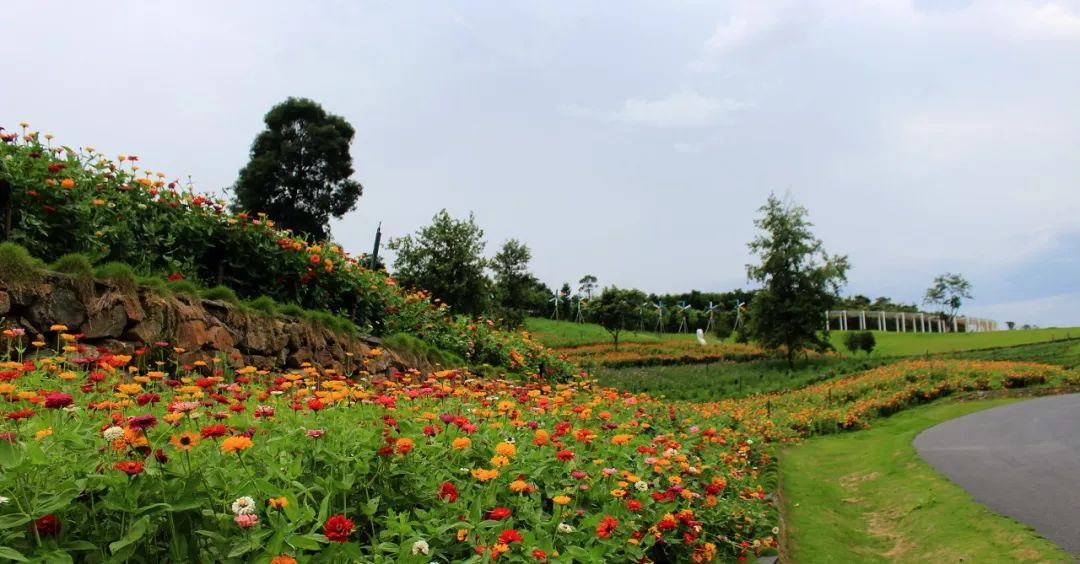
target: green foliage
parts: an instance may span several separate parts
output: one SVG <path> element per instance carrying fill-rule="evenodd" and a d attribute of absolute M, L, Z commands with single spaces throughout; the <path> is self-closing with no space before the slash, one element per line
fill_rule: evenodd
<path fill-rule="evenodd" d="M 123 289 L 133 291 L 136 286 L 136 274 L 133 268 L 125 263 L 113 261 L 104 264 L 94 269 L 94 276 L 100 279 L 109 281 Z"/>
<path fill-rule="evenodd" d="M 299 316 L 312 323 L 329 329 L 337 333 L 349 335 L 358 333 L 356 326 L 351 321 L 324 310 L 302 310 Z M 280 312 L 285 308 L 280 308 Z"/>
<path fill-rule="evenodd" d="M 615 349 L 618 350 L 620 333 L 632 327 L 636 320 L 640 310 L 640 305 L 645 298 L 644 294 L 638 290 L 628 289 L 624 290 L 611 286 L 604 289 L 598 299 L 589 305 L 592 318 L 609 332 L 613 338 Z"/>
<path fill-rule="evenodd" d="M 49 268 L 54 271 L 70 275 L 76 278 L 85 279 L 94 277 L 94 269 L 90 260 L 83 255 L 78 253 L 69 253 L 61 257 L 52 263 Z"/>
<path fill-rule="evenodd" d="M 38 283 L 42 278 L 41 270 L 44 266 L 41 261 L 31 256 L 27 249 L 15 243 L 7 242 L 0 244 L 0 282 L 13 287 L 19 287 Z"/>
<path fill-rule="evenodd" d="M 941 316 L 950 326 L 962 304 L 964 299 L 972 299 L 971 284 L 962 275 L 951 273 L 946 273 L 935 277 L 932 286 L 928 288 L 924 296 L 924 303 L 941 307 Z"/>
<path fill-rule="evenodd" d="M 394 268 L 398 281 L 406 286 L 425 290 L 448 305 L 456 313 L 474 316 L 483 312 L 487 304 L 489 282 L 484 273 L 486 262 L 482 256 L 485 246 L 482 229 L 476 224 L 474 215 L 470 213 L 468 220 L 455 220 L 443 209 L 433 217 L 432 224 L 422 228 L 415 234 L 391 239 L 387 246 L 397 253 Z"/>
<path fill-rule="evenodd" d="M 281 304 L 276 309 L 277 314 L 284 316 L 297 317 L 303 317 L 305 313 L 304 309 L 295 304 Z"/>
<path fill-rule="evenodd" d="M 278 306 L 272 298 L 265 296 L 261 296 L 253 300 L 246 302 L 246 306 L 252 311 L 268 315 L 275 315 L 278 311 Z"/>
<path fill-rule="evenodd" d="M 792 368 L 796 353 L 803 348 L 823 349 L 828 346 L 827 338 L 819 333 L 824 321 L 822 313 L 835 303 L 841 285 L 845 282 L 848 265 L 846 256 L 829 256 L 823 249 L 821 241 L 815 238 L 809 228 L 813 226 L 805 218 L 807 211 L 798 205 L 782 203 L 775 195 L 771 195 L 760 210 L 763 214 L 754 224 L 765 232 L 749 244 L 750 251 L 759 257 L 760 264 L 747 266 L 748 277 L 762 285 L 751 303 L 748 330 L 761 345 L 773 349 L 784 348 Z"/>
<path fill-rule="evenodd" d="M 236 294 L 232 289 L 225 286 L 215 286 L 215 287 L 204 290 L 198 294 L 202 299 L 221 301 L 235 305 L 239 305 L 240 301 Z"/>
<path fill-rule="evenodd" d="M 443 368 L 463 368 L 468 366 L 467 362 L 459 356 L 447 351 L 442 350 L 411 335 L 404 333 L 396 333 L 385 338 L 384 343 L 391 348 L 402 351 L 425 360 L 433 365 L 437 365 Z"/>
<path fill-rule="evenodd" d="M 587 298 L 585 299 L 592 300 L 594 292 L 598 286 L 597 284 L 598 280 L 596 276 L 590 274 L 586 274 L 578 281 L 579 285 L 579 292 Z"/>
<path fill-rule="evenodd" d="M 167 297 L 172 295 L 173 293 L 169 287 L 169 283 L 163 278 L 152 276 L 136 276 L 136 282 L 140 287 L 144 287 L 148 289 L 153 293 L 159 296 Z"/>
<path fill-rule="evenodd" d="M 852 354 L 862 351 L 868 355 L 875 349 L 876 341 L 874 334 L 869 331 L 865 331 L 853 332 L 855 331 L 846 333 L 843 338 L 844 345 Z"/>
<path fill-rule="evenodd" d="M 536 280 L 529 271 L 530 251 L 526 245 L 515 239 L 510 239 L 504 243 L 502 247 L 488 264 L 495 274 L 495 292 L 498 302 L 500 315 L 509 327 L 519 327 L 524 321 L 530 302 L 529 292 Z"/>
<path fill-rule="evenodd" d="M 328 113 L 317 103 L 306 98 L 290 98 L 269 110 L 264 119 L 267 128 L 257 136 L 251 148 L 249 163 L 243 168 L 233 189 L 237 199 L 236 207 L 245 210 L 265 212 L 284 228 L 322 240 L 329 236 L 328 224 L 331 216 L 338 218 L 354 209 L 363 187 L 350 178 L 354 172 L 349 148 L 356 132 L 343 117 Z"/>
<path fill-rule="evenodd" d="M 862 331 L 860 339 L 860 344 L 859 348 L 868 355 L 872 353 L 876 346 L 876 339 L 874 333 L 867 331 Z"/>
<path fill-rule="evenodd" d="M 199 297 L 200 293 L 199 287 L 190 281 L 186 280 L 178 280 L 180 281 L 170 282 L 167 285 L 168 289 L 174 294 L 192 297 Z"/>

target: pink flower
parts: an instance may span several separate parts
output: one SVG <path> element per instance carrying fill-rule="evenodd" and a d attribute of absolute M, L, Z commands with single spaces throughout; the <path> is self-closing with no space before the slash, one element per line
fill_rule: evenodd
<path fill-rule="evenodd" d="M 607 468 L 604 468 L 602 472 L 605 477 L 607 477 L 617 473 L 619 471 L 615 468 L 609 468 L 611 467 Z"/>
<path fill-rule="evenodd" d="M 234 520 L 239 527 L 244 528 L 249 528 L 257 524 L 258 520 L 258 516 L 254 514 L 241 514 L 235 516 Z"/>
<path fill-rule="evenodd" d="M 319 438 L 325 435 L 325 430 L 318 429 L 307 430 L 306 435 L 312 438 Z"/>

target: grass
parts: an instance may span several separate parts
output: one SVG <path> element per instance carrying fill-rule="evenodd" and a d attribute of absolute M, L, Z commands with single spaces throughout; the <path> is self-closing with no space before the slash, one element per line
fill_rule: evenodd
<path fill-rule="evenodd" d="M 602 385 L 637 393 L 645 392 L 654 395 L 661 395 L 671 400 L 704 401 L 742 397 L 759 393 L 800 388 L 841 375 L 867 370 L 892 361 L 885 359 L 850 359 L 828 357 L 800 361 L 794 371 L 789 371 L 784 360 L 769 360 L 750 362 L 720 362 L 716 363 L 628 368 L 598 368 L 590 373 Z"/>
<path fill-rule="evenodd" d="M 600 325 L 589 323 L 580 324 L 571 322 L 539 318 L 527 318 L 524 325 L 534 339 L 549 347 L 570 347 L 590 344 L 611 343 L 613 339 L 610 333 Z M 627 331 L 620 334 L 620 342 L 644 342 L 651 343 L 674 340 L 693 340 L 697 337 L 692 333 L 682 334 L 667 333 L 662 336 L 653 332 L 641 332 Z"/>
<path fill-rule="evenodd" d="M 867 431 L 811 439 L 782 453 L 779 460 L 786 524 L 786 545 L 791 562 L 1073 562 L 1073 558 L 1022 524 L 995 514 L 975 501 L 964 490 L 943 478 L 917 456 L 911 441 L 922 430 L 949 419 L 1014 401 L 1010 399 L 943 403 L 920 407 L 897 414 Z"/>
<path fill-rule="evenodd" d="M 22 246 L 10 242 L 0 243 L 0 281 L 14 288 L 28 287 L 38 283 L 42 278 L 41 270 L 44 266 L 40 260 L 36 259 Z"/>
<path fill-rule="evenodd" d="M 1070 328 L 1052 328 L 974 333 L 908 333 L 874 332 L 877 344 L 873 356 L 909 356 L 1014 346 L 1055 340 L 1069 337 L 1080 338 L 1080 326 Z M 843 338 L 849 332 L 833 331 L 830 335 L 831 341 L 838 351 L 847 352 L 843 345 Z"/>

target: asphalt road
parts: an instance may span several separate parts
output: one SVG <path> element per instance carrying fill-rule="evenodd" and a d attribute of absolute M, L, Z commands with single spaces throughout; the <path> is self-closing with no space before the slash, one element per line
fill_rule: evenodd
<path fill-rule="evenodd" d="M 1080 393 L 1029 400 L 978 412 L 942 423 L 921 433 L 914 441 L 917 452 L 930 464 L 995 512 L 1009 516 L 1032 527 L 1044 536 L 1074 554 L 1080 554 Z"/>

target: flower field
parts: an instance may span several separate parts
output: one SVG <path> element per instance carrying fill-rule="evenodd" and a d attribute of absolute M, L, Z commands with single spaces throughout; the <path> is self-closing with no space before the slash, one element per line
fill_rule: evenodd
<path fill-rule="evenodd" d="M 69 253 L 80 253 L 96 264 L 121 261 L 140 273 L 197 282 L 207 286 L 225 284 L 243 299 L 269 297 L 278 302 L 331 312 L 350 319 L 362 332 L 383 335 L 405 332 L 476 364 L 490 364 L 518 374 L 535 374 L 542 364 L 550 376 L 569 376 L 573 368 L 548 350 L 517 333 L 496 331 L 493 323 L 452 317 L 447 308 L 424 292 L 400 288 L 383 270 L 370 269 L 365 257 L 352 257 L 333 241 L 311 241 L 279 228 L 261 213 L 231 213 L 222 198 L 196 192 L 193 185 L 144 166 L 137 155 L 122 155 L 112 160 L 91 147 L 74 148 L 53 143 L 53 136 L 27 130 L 28 124 L 21 124 L 21 133 L 0 129 L 0 202 L 11 201 L 11 240 L 27 249 L 36 258 L 51 262 Z"/>
<path fill-rule="evenodd" d="M 611 342 L 557 348 L 556 350 L 568 360 L 587 366 L 602 366 L 611 368 L 683 364 L 726 361 L 741 362 L 765 358 L 768 354 L 763 348 L 752 344 L 728 343 L 714 343 L 703 346 L 693 340 L 664 340 L 655 342 L 621 342 L 617 351 Z"/>
<path fill-rule="evenodd" d="M 777 518 L 771 494 L 774 446 L 809 435 L 862 427 L 882 415 L 958 391 L 1076 382 L 1077 373 L 1039 364 L 956 361 L 900 363 L 790 393 L 703 404 L 672 402 L 595 387 L 584 379 L 561 384 L 474 378 L 464 372 L 404 373 L 387 378 L 322 372 L 312 367 L 281 373 L 217 366 L 190 373 L 165 360 L 157 363 L 85 349 L 74 336 L 60 333 L 60 354 L 24 359 L 23 336 L 7 332 L 8 359 L 0 365 L 0 393 L 6 400 L 0 425 L 0 557 L 77 561 L 363 562 L 726 561 L 748 559 L 775 546 Z"/>

